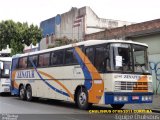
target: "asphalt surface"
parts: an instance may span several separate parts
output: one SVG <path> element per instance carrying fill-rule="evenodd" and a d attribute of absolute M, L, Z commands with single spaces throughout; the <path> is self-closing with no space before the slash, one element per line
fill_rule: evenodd
<path fill-rule="evenodd" d="M 18 97 L 8 96 L 0 96 L 0 120 L 107 120 L 123 120 L 119 114 L 115 113 L 116 114 L 111 113 L 113 114 L 104 113 L 106 114 L 99 114 L 91 113 L 87 110 L 81 110 L 76 107 L 74 103 L 67 102 L 54 100 L 46 100 L 42 99 L 35 101 L 29 102 L 20 100 Z M 93 110 L 105 110 L 109 111 L 110 110 L 114 110 L 109 106 L 104 106 L 106 107 L 98 106 L 94 106 L 90 109 Z M 132 116 L 132 119 L 136 118 L 135 114 L 128 114 L 127 115 L 130 119 Z M 158 113 L 151 113 L 154 115 L 158 115 L 157 119 L 160 119 L 160 114 Z M 126 107 L 125 107 L 124 109 L 130 109 Z M 126 115 L 126 114 L 122 114 L 122 115 Z"/>

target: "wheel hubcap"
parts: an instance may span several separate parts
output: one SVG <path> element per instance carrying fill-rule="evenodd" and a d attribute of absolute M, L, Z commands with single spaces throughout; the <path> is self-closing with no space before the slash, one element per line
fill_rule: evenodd
<path fill-rule="evenodd" d="M 27 98 L 29 99 L 31 95 L 31 94 L 28 90 L 27 92 Z"/>
<path fill-rule="evenodd" d="M 23 98 L 24 94 L 24 89 L 21 89 L 20 92 L 20 97 Z"/>
<path fill-rule="evenodd" d="M 79 97 L 79 102 L 82 106 L 83 105 L 86 103 L 86 98 L 87 98 L 85 93 L 83 92 L 82 92 Z"/>

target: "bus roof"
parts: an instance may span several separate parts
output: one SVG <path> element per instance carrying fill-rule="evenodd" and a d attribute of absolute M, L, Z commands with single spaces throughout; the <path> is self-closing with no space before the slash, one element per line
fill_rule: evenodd
<path fill-rule="evenodd" d="M 118 40 L 112 39 L 114 40 L 89 40 L 80 42 L 67 45 L 57 47 L 43 50 L 39 51 L 33 52 L 22 54 L 18 54 L 13 56 L 12 58 L 22 57 L 25 56 L 37 54 L 48 52 L 55 50 L 58 50 L 68 48 L 75 46 L 82 46 L 80 45 L 89 46 L 101 44 L 108 43 L 127 43 L 140 45 L 148 47 L 148 45 L 144 43 L 134 42 L 130 40 Z"/>
<path fill-rule="evenodd" d="M 12 61 L 12 57 L 0 57 L 0 61 Z"/>

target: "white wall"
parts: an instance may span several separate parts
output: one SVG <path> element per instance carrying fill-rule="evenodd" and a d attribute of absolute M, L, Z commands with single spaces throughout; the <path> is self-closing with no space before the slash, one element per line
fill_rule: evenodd
<path fill-rule="evenodd" d="M 67 38 L 71 39 L 75 39 L 81 41 L 84 39 L 84 35 L 87 34 L 98 32 L 105 30 L 100 28 L 112 28 L 119 27 L 125 25 L 129 25 L 133 23 L 129 22 L 117 20 L 115 20 L 99 18 L 90 7 L 83 7 L 81 8 L 73 8 L 67 12 L 63 14 L 61 14 L 61 23 L 60 25 L 56 25 L 55 30 L 56 37 L 58 38 L 62 37 L 67 36 Z M 80 25 L 79 27 L 73 27 L 74 23 L 77 19 L 78 16 L 84 16 L 80 18 L 82 19 L 81 20 Z M 92 28 L 89 28 L 90 27 Z"/>
<path fill-rule="evenodd" d="M 86 10 L 87 10 L 86 13 L 87 14 L 86 17 L 86 34 L 88 34 L 101 31 L 106 30 L 104 29 L 98 29 L 101 28 L 106 28 L 108 29 L 122 26 L 127 25 L 133 24 L 133 23 L 125 21 L 115 20 L 109 19 L 99 18 L 90 7 L 87 7 Z M 94 28 L 91 28 L 92 27 Z"/>
<path fill-rule="evenodd" d="M 73 40 L 75 39 L 80 41 L 83 40 L 84 23 L 84 19 L 86 13 L 85 8 L 79 8 L 81 9 L 73 8 L 71 10 L 61 15 L 61 23 L 60 25 L 56 25 L 55 30 L 55 31 L 56 38 L 63 38 L 65 36 L 69 39 L 73 39 Z M 84 17 L 81 18 L 81 22 L 79 22 L 80 26 L 76 27 L 73 26 L 75 25 L 74 21 L 78 20 L 77 17 L 80 16 L 81 16 L 84 15 Z"/>
<path fill-rule="evenodd" d="M 130 22 L 120 21 L 116 20 L 104 19 L 99 18 L 90 7 L 75 8 L 73 7 L 67 12 L 60 15 L 61 17 L 61 22 L 59 25 L 55 25 L 55 38 L 63 38 L 64 36 L 68 38 L 69 39 L 74 40 L 83 41 L 84 39 L 85 34 L 88 34 L 98 32 L 106 30 L 104 29 L 99 29 L 104 27 L 107 28 L 119 27 L 119 26 L 131 24 Z M 40 49 L 44 49 L 48 48 L 46 43 L 45 38 L 41 40 L 40 45 Z M 76 20 L 80 20 L 79 25 L 80 23 L 80 26 L 74 27 L 75 23 Z M 81 18 L 76 18 L 79 17 L 82 16 Z M 87 28 L 90 26 L 91 26 L 91 28 Z M 50 46 L 50 43 L 49 44 Z"/>

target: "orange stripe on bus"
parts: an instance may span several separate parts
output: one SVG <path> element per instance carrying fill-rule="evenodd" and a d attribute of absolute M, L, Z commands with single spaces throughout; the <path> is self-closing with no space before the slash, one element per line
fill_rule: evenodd
<path fill-rule="evenodd" d="M 146 90 L 133 90 L 133 92 L 148 92 L 148 82 L 147 77 L 147 75 L 145 75 L 141 77 L 137 82 L 141 82 L 144 83 L 142 82 L 147 83 L 146 85 L 143 85 L 143 87 L 147 88 Z M 136 88 L 139 88 L 137 87 L 141 88 L 142 86 L 142 85 L 137 85 Z"/>
<path fill-rule="evenodd" d="M 78 54 L 88 69 L 92 77 L 92 86 L 90 90 L 88 91 L 89 93 L 89 99 L 88 101 L 92 103 L 99 103 L 100 100 L 103 94 L 104 90 L 104 82 L 101 77 L 98 71 L 97 70 L 88 58 L 82 51 L 79 47 L 75 47 L 75 49 Z M 98 82 L 101 82 L 97 84 L 98 83 L 94 83 L 98 80 Z"/>
<path fill-rule="evenodd" d="M 74 97 L 72 93 L 71 95 L 71 92 L 59 81 L 55 79 L 55 78 L 48 74 L 44 72 L 40 71 L 38 71 L 39 73 L 49 78 L 57 83 L 64 89 L 65 89 L 65 90 L 74 101 Z"/>
<path fill-rule="evenodd" d="M 18 71 L 13 71 L 12 73 L 12 77 L 13 87 L 18 89 L 19 87 L 19 86 L 15 80 L 16 72 Z"/>

